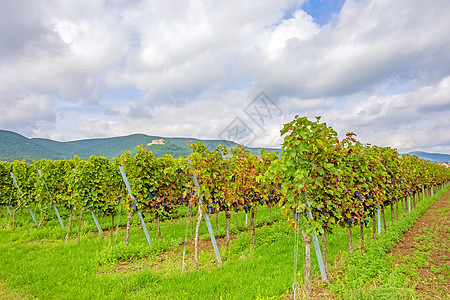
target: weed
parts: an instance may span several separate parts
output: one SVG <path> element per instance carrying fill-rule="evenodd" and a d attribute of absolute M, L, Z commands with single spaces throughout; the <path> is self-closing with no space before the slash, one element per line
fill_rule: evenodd
<path fill-rule="evenodd" d="M 444 263 L 443 266 L 444 270 L 444 274 L 447 276 L 450 276 L 450 264 L 448 263 Z"/>
<path fill-rule="evenodd" d="M 392 255 L 385 255 L 400 239 L 402 233 L 407 231 L 421 215 L 424 212 L 429 208 L 432 203 L 439 199 L 439 195 L 443 194 L 449 188 L 447 187 L 437 195 L 426 199 L 418 204 L 415 210 L 402 219 L 395 223 L 390 225 L 390 232 L 379 235 L 376 242 L 372 241 L 368 242 L 366 253 L 356 252 L 353 256 L 345 255 L 344 271 L 343 275 L 330 280 L 329 287 L 333 293 L 344 299 L 413 299 L 417 296 L 415 290 L 411 287 L 412 283 L 411 280 L 419 280 L 418 268 L 429 266 L 430 257 L 428 251 L 431 249 L 435 249 L 438 242 L 433 232 L 434 229 L 430 227 L 423 228 L 423 233 L 415 239 L 417 248 L 414 252 L 412 256 L 397 257 L 395 266 L 393 263 L 393 259 Z M 448 264 L 444 265 L 448 268 Z M 440 281 L 442 277 L 438 277 Z"/>
<path fill-rule="evenodd" d="M 442 272 L 443 268 L 441 267 L 439 267 L 431 266 L 431 271 L 436 274 L 438 274 Z"/>

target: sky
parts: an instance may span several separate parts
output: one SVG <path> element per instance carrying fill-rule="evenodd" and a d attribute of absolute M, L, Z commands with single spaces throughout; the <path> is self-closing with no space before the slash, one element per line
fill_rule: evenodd
<path fill-rule="evenodd" d="M 248 0 L 210 1 L 184 0 L 151 1 L 143 0 L 49 0 L 43 1 L 1 0 L 0 7 L 0 128 L 13 131 L 28 137 L 40 137 L 62 141 L 126 135 L 136 133 L 167 137 L 192 137 L 206 139 L 228 139 L 253 147 L 279 147 L 284 139 L 280 135 L 281 127 L 298 115 L 313 119 L 317 115 L 343 137 L 348 132 L 354 132 L 362 143 L 396 148 L 402 153 L 417 150 L 450 154 L 450 0 Z"/>

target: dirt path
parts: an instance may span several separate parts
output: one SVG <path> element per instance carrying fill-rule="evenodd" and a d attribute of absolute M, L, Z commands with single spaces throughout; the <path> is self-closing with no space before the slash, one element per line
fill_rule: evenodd
<path fill-rule="evenodd" d="M 400 241 L 391 251 L 385 254 L 394 256 L 394 267 L 400 269 L 410 280 L 409 286 L 416 289 L 418 295 L 418 299 L 450 299 L 450 238 L 450 190 L 439 199 L 439 200 L 432 204 L 428 210 L 421 216 L 409 231 L 405 233 Z M 336 299 L 334 295 L 329 291 L 328 284 L 321 281 L 319 277 L 312 281 L 312 295 L 308 299 L 312 300 L 323 299 Z M 337 263 L 338 268 L 333 271 L 339 278 L 339 272 L 343 272 L 340 267 L 341 263 Z M 293 295 L 291 294 L 284 299 L 293 299 Z M 299 298 L 304 300 L 304 296 Z"/>
<path fill-rule="evenodd" d="M 407 233 L 406 232 L 400 242 L 393 248 L 389 254 L 394 256 L 394 266 L 405 268 L 405 274 L 411 278 L 416 290 L 422 299 L 449 299 L 450 293 L 449 283 L 450 275 L 450 219 L 449 215 L 450 211 L 450 190 L 437 201 L 424 213 Z"/>

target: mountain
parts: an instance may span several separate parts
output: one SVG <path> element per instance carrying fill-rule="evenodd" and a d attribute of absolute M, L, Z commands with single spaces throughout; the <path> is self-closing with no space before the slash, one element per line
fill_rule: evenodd
<path fill-rule="evenodd" d="M 175 157 L 182 156 L 187 157 L 191 152 L 190 147 L 186 145 L 187 142 L 194 143 L 199 141 L 206 145 L 210 150 L 214 150 L 220 144 L 230 147 L 237 147 L 236 143 L 225 140 L 204 140 L 193 138 L 168 138 L 157 136 L 151 136 L 143 134 L 134 134 L 126 136 L 106 138 L 88 139 L 66 142 L 61 142 L 40 138 L 27 138 L 19 134 L 10 131 L 0 130 L 0 161 L 5 161 L 24 160 L 28 162 L 45 158 L 54 160 L 63 159 L 70 159 L 76 156 L 86 160 L 92 155 L 98 156 L 102 156 L 112 159 L 119 156 L 126 151 L 130 151 L 133 155 L 136 151 L 135 146 L 142 145 L 153 152 L 156 157 L 161 157 L 165 154 L 170 154 Z M 249 152 L 255 155 L 259 155 L 262 148 L 247 148 Z M 165 143 L 146 146 L 153 141 L 153 140 L 164 139 Z M 270 150 L 280 150 L 278 149 L 267 149 Z"/>
<path fill-rule="evenodd" d="M 409 152 L 408 154 L 417 156 L 420 158 L 428 160 L 432 162 L 450 162 L 450 155 L 448 154 L 433 153 L 429 153 L 421 151 L 415 151 L 413 152 Z"/>
<path fill-rule="evenodd" d="M 190 147 L 186 145 L 186 142 L 194 143 L 200 141 L 211 150 L 216 149 L 219 144 L 232 148 L 237 146 L 235 142 L 224 140 L 204 140 L 193 138 L 170 138 L 158 136 L 152 136 L 144 134 L 135 134 L 124 136 L 107 138 L 87 139 L 65 142 L 61 142 L 40 138 L 27 138 L 17 133 L 5 130 L 0 130 L 0 161 L 5 161 L 24 160 L 28 162 L 45 158 L 54 160 L 63 159 L 70 159 L 76 156 L 86 160 L 92 155 L 98 156 L 102 156 L 112 159 L 119 156 L 126 151 L 130 151 L 133 155 L 136 152 L 135 147 L 141 145 L 152 151 L 156 157 L 161 157 L 165 154 L 170 154 L 175 157 L 182 156 L 187 157 L 191 152 Z M 450 162 L 450 154 L 431 153 L 420 151 L 415 151 L 407 153 L 434 162 Z M 254 155 L 259 155 L 262 148 L 245 148 Z M 160 139 L 164 139 L 165 143 L 147 146 L 151 141 Z M 271 148 L 272 151 L 279 150 Z"/>
<path fill-rule="evenodd" d="M 30 161 L 37 158 L 41 158 L 46 157 L 54 159 L 64 159 L 65 155 L 57 151 L 53 150 L 34 142 L 34 141 L 16 133 L 10 131 L 0 130 L 0 160 L 6 161 L 19 160 L 23 160 Z"/>

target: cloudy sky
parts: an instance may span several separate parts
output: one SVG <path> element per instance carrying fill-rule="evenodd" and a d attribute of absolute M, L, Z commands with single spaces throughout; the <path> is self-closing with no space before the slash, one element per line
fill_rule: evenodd
<path fill-rule="evenodd" d="M 319 115 L 343 137 L 347 131 L 354 131 L 361 142 L 398 148 L 400 152 L 416 150 L 450 153 L 450 0 L 292 0 L 164 1 L 136 0 L 0 0 L 0 128 L 17 132 L 28 137 L 43 137 L 61 141 L 142 133 L 151 135 L 208 138 L 227 138 L 253 146 L 281 146 L 280 128 L 297 114 L 311 118 Z"/>

